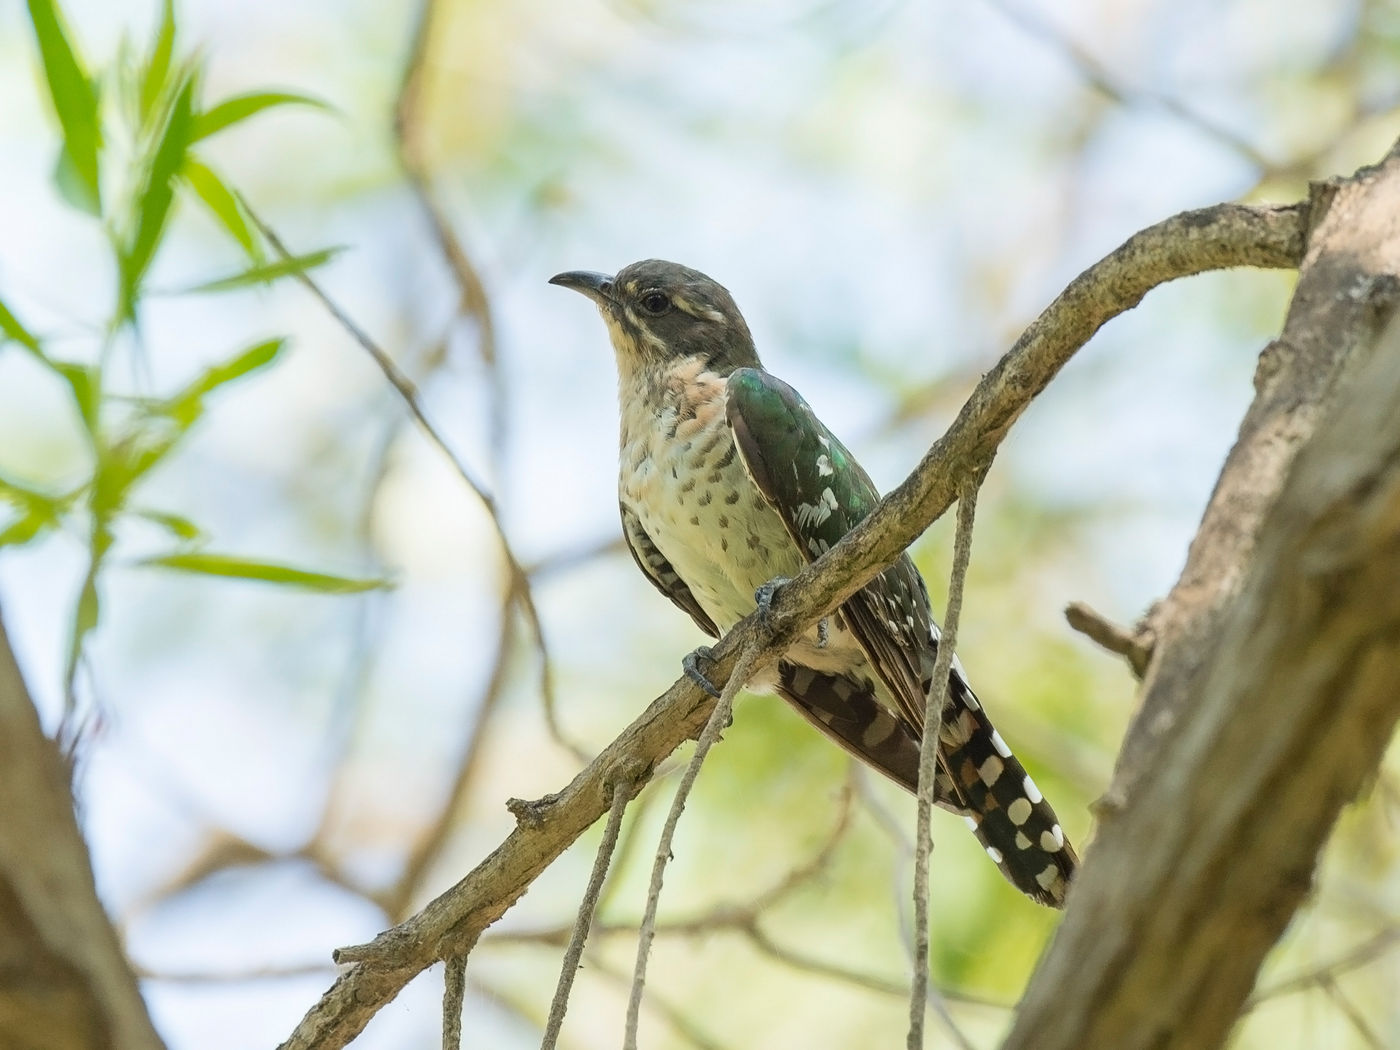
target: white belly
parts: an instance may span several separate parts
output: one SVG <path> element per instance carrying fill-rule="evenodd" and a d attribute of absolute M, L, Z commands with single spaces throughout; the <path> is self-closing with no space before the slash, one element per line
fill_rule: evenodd
<path fill-rule="evenodd" d="M 806 563 L 780 518 L 752 482 L 742 464 L 722 413 L 709 426 L 694 432 L 687 441 L 666 438 L 664 427 L 623 445 L 619 491 L 620 501 L 637 516 L 644 530 L 722 633 L 755 609 L 754 590 L 776 577 L 792 577 Z M 788 652 L 792 659 L 819 670 L 850 673 L 866 665 L 864 653 L 836 617 L 828 626 L 824 644 L 814 628 Z"/>

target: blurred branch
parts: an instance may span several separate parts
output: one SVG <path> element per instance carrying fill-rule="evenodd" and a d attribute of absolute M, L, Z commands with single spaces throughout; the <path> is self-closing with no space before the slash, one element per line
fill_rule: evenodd
<path fill-rule="evenodd" d="M 0 619 L 0 814 L 0 976 L 0 1045 L 15 1050 L 157 1050 L 164 1045 L 152 1025 L 135 978 L 97 895 L 89 855 L 75 819 L 67 771 L 53 742 L 45 736 L 4 627 Z"/>
<path fill-rule="evenodd" d="M 1072 602 L 1065 608 L 1065 618 L 1070 626 L 1112 653 L 1123 656 L 1129 663 L 1136 678 L 1142 679 L 1150 661 L 1155 640 L 1150 625 L 1143 623 L 1131 629 L 1113 623 L 1083 602 Z"/>
<path fill-rule="evenodd" d="M 1307 207 L 1263 207 L 1226 204 L 1179 215 L 1140 232 L 1072 282 L 978 385 L 952 425 L 924 457 L 915 473 L 892 493 L 847 537 L 776 592 L 767 617 L 749 616 L 715 646 L 711 680 L 725 683 L 740 659 L 756 670 L 777 657 L 805 630 L 889 564 L 950 505 L 964 480 L 985 468 L 1016 419 L 1084 342 L 1106 321 L 1135 305 L 1154 286 L 1184 276 L 1231 266 L 1295 267 L 1302 255 Z M 340 951 L 338 960 L 352 964 L 309 1012 L 283 1045 L 285 1050 L 333 1050 L 346 1044 L 414 976 L 440 958 L 465 954 L 487 928 L 524 893 L 535 878 L 608 809 L 611 786 L 624 770 L 649 769 L 705 725 L 715 702 L 684 675 L 560 792 L 534 803 L 514 803 L 518 824 L 505 841 L 461 881 L 407 921 L 381 934 L 369 945 Z"/>
<path fill-rule="evenodd" d="M 494 496 L 471 471 L 429 419 L 415 384 L 380 346 L 337 305 L 307 272 L 298 269 L 296 277 L 322 304 L 338 324 L 368 353 L 430 441 L 446 458 L 454 470 L 482 504 L 487 513 L 509 576 L 509 594 L 520 606 L 531 629 L 540 658 L 540 686 L 554 737 L 581 761 L 587 761 L 587 752 L 563 736 L 554 720 L 553 677 L 544 630 L 534 599 L 529 577 L 516 557 L 501 519 L 499 506 Z M 246 202 L 242 201 L 250 217 L 281 259 L 285 261 L 293 258 L 276 234 Z"/>
<path fill-rule="evenodd" d="M 1313 989 L 1328 981 L 1334 981 L 1344 973 L 1367 965 L 1382 957 L 1400 945 L 1400 927 L 1391 927 L 1378 933 L 1346 953 L 1324 964 L 1292 977 L 1277 982 L 1255 993 L 1246 1003 L 1245 1012 L 1251 1011 L 1267 1001 L 1299 992 Z"/>
<path fill-rule="evenodd" d="M 1110 100 L 1126 108 L 1147 105 L 1161 109 L 1197 131 L 1227 147 L 1260 171 L 1272 170 L 1278 166 L 1244 138 L 1175 97 L 1127 86 L 1118 81 L 1108 69 L 1084 47 L 1046 19 L 1010 0 L 988 0 L 989 4 L 1024 31 L 1061 55 L 1077 72 L 1083 80 Z"/>
<path fill-rule="evenodd" d="M 435 0 L 422 0 L 394 109 L 394 137 L 398 158 L 415 198 L 428 221 L 448 271 L 459 291 L 458 316 L 470 319 L 476 325 L 478 352 L 491 382 L 490 413 L 490 445 L 493 459 L 498 465 L 504 450 L 506 390 L 498 351 L 494 318 L 481 274 L 455 230 L 434 189 L 422 128 L 422 112 L 433 24 L 439 10 Z M 549 652 L 534 607 L 530 573 L 523 571 L 511 555 L 512 586 L 517 590 L 535 635 L 540 667 L 541 695 L 546 723 L 553 739 L 582 762 L 588 760 L 588 753 L 568 738 L 559 722 Z"/>

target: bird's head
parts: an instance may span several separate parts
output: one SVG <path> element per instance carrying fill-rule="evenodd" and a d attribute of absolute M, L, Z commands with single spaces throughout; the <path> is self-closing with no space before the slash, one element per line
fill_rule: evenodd
<path fill-rule="evenodd" d="M 557 274 L 549 283 L 576 290 L 594 301 L 607 325 L 622 374 L 648 371 L 682 359 L 701 358 L 707 370 L 726 376 L 736 368 L 759 365 L 750 330 L 727 289 L 701 272 L 663 260 L 647 260 L 628 265 L 613 276 L 584 270 Z"/>

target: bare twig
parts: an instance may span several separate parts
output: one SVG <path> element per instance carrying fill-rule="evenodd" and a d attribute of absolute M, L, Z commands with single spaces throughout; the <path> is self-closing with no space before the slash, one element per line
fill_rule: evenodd
<path fill-rule="evenodd" d="M 608 819 L 597 853 L 594 864 L 563 959 L 560 976 L 555 992 L 541 1045 L 542 1050 L 554 1050 L 565 1017 L 569 996 L 593 919 L 604 879 L 608 871 L 629 797 L 626 791 L 614 788 Z"/>
<path fill-rule="evenodd" d="M 1352 1002 L 1329 975 L 1320 981 L 1319 986 L 1343 1015 L 1364 1043 L 1375 1050 L 1385 1050 L 1384 1042 Z"/>
<path fill-rule="evenodd" d="M 964 584 L 968 567 L 978 488 L 987 471 L 985 467 L 975 475 L 964 480 L 959 497 L 957 524 L 947 603 L 933 670 L 933 684 L 926 701 L 918 780 L 914 880 L 914 944 L 910 1004 L 910 1022 L 907 1040 L 908 1050 L 922 1050 L 924 1039 L 924 1018 L 928 1004 L 929 982 L 929 864 L 931 849 L 931 815 L 944 709 L 956 644 Z"/>
<path fill-rule="evenodd" d="M 695 751 L 678 786 L 658 843 L 642 923 L 639 931 L 637 955 L 628 1005 L 623 1050 L 637 1050 L 637 1032 L 650 948 L 655 935 L 656 917 L 665 869 L 669 861 L 675 832 L 682 812 L 705 757 L 730 720 L 735 695 L 759 668 L 758 655 L 748 650 L 737 661 L 697 741 Z"/>
<path fill-rule="evenodd" d="M 1150 105 L 1163 110 L 1190 127 L 1222 144 L 1261 171 L 1275 168 L 1274 162 L 1241 136 L 1175 97 L 1140 89 L 1131 88 L 1119 82 L 1107 68 L 1084 47 L 1046 19 L 1008 0 L 988 1 L 1025 32 L 1052 47 L 1066 59 L 1090 86 L 1121 106 Z"/>
<path fill-rule="evenodd" d="M 442 1026 L 442 1050 L 460 1050 L 461 1042 L 462 1014 L 465 996 L 466 976 L 466 956 L 455 956 L 445 960 Z"/>
<path fill-rule="evenodd" d="M 1141 680 L 1145 674 L 1153 652 L 1154 637 L 1150 627 L 1143 625 L 1133 628 L 1126 628 L 1112 622 L 1083 602 L 1072 602 L 1065 609 L 1065 617 L 1070 626 L 1109 651 L 1122 656 L 1127 660 L 1137 678 Z"/>
<path fill-rule="evenodd" d="M 1400 927 L 1390 927 L 1374 935 L 1344 954 L 1326 963 L 1294 976 L 1277 982 L 1255 993 L 1246 1003 L 1245 1012 L 1251 1011 L 1267 1001 L 1317 987 L 1325 981 L 1334 980 L 1345 972 L 1362 967 L 1382 957 L 1400 944 Z"/>
<path fill-rule="evenodd" d="M 515 554 L 504 528 L 496 498 L 449 444 L 429 418 L 416 385 L 385 350 L 336 303 L 306 271 L 297 271 L 296 278 L 318 300 L 337 323 L 368 353 L 428 439 L 442 454 L 486 510 L 510 579 L 509 595 L 518 602 L 530 627 L 540 658 L 539 681 L 547 712 L 553 712 L 553 672 L 546 638 L 528 576 Z M 240 197 L 241 203 L 256 226 L 283 261 L 293 258 L 274 230 Z M 588 753 L 556 731 L 556 738 L 581 761 L 587 761 Z"/>

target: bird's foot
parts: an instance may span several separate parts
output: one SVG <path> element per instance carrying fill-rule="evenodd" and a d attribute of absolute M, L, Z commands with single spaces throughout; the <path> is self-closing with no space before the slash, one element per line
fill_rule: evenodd
<path fill-rule="evenodd" d="M 827 648 L 829 637 L 828 617 L 824 617 L 817 623 L 817 640 L 818 648 L 823 649 Z"/>
<path fill-rule="evenodd" d="M 713 650 L 707 646 L 700 646 L 683 657 L 682 664 L 684 673 L 710 696 L 717 699 L 721 697 L 721 690 L 716 687 L 701 667 L 702 663 L 708 664 L 713 662 Z"/>
<path fill-rule="evenodd" d="M 778 589 L 790 582 L 790 578 L 782 576 L 777 576 L 760 585 L 754 592 L 756 607 L 760 617 L 766 621 L 771 612 L 772 601 Z"/>

